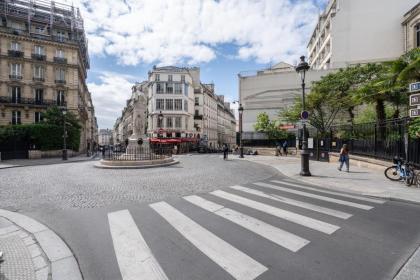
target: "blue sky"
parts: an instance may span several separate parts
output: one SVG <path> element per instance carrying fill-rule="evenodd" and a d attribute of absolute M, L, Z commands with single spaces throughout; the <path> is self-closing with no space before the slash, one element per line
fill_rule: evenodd
<path fill-rule="evenodd" d="M 85 22 L 85 27 L 89 43 L 89 50 L 91 61 L 91 68 L 88 74 L 88 87 L 91 92 L 100 128 L 112 128 L 116 118 L 120 115 L 126 100 L 130 97 L 132 84 L 137 81 L 144 81 L 147 77 L 147 72 L 155 65 L 199 66 L 201 70 L 201 80 L 206 83 L 215 82 L 216 94 L 224 94 L 230 102 L 238 98 L 238 83 L 237 74 L 243 71 L 262 69 L 282 61 L 295 64 L 301 54 L 306 54 L 306 45 L 320 12 L 329 0 L 148 0 L 62 0 L 72 2 L 79 7 Z"/>

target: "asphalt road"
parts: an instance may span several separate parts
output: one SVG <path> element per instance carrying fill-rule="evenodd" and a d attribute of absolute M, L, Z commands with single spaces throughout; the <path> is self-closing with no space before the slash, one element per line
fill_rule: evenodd
<path fill-rule="evenodd" d="M 373 201 L 302 188 L 303 184 L 291 181 L 278 175 L 270 168 L 243 161 L 223 161 L 216 155 L 196 155 L 181 157 L 182 165 L 154 170 L 106 171 L 92 168 L 92 162 L 1 170 L 0 207 L 20 211 L 45 223 L 59 234 L 73 250 L 86 280 L 119 280 L 141 272 L 144 279 L 322 279 L 391 279 L 420 244 L 420 206 L 390 201 Z M 246 188 L 229 188 L 235 184 Z"/>

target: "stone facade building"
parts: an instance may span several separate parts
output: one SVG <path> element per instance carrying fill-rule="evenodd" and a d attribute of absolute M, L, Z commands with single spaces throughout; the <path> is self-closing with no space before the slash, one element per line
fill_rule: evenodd
<path fill-rule="evenodd" d="M 109 129 L 100 129 L 99 131 L 98 140 L 98 144 L 101 146 L 107 146 L 112 144 L 112 131 Z"/>
<path fill-rule="evenodd" d="M 82 18 L 78 10 L 70 6 L 47 1 L 36 1 L 22 0 L 20 1 L 1 1 L 2 9 L 0 25 L 0 125 L 37 123 L 43 120 L 43 113 L 49 107 L 55 105 L 77 115 L 82 126 L 80 147 L 80 151 L 92 151 L 97 141 L 97 128 L 91 96 L 86 84 L 87 72 L 89 68 L 89 59 Z"/>
<path fill-rule="evenodd" d="M 418 0 L 405 0 L 401 1 L 391 0 L 330 0 L 325 10 L 320 16 L 317 24 L 307 46 L 309 63 L 313 69 L 320 69 L 339 68 L 361 63 L 376 62 L 381 62 L 396 59 L 404 52 L 404 41 L 401 40 L 402 36 L 401 19 L 404 14 L 415 5 L 418 4 Z M 414 36 L 412 32 L 410 36 Z"/>
<path fill-rule="evenodd" d="M 412 49 L 420 47 L 420 2 L 416 5 L 404 15 L 404 18 L 402 23 L 404 32 L 404 48 L 405 52 L 407 52 Z"/>

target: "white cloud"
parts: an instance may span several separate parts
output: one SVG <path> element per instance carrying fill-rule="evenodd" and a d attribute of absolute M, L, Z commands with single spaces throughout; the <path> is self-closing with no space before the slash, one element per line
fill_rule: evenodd
<path fill-rule="evenodd" d="M 289 61 L 305 52 L 307 39 L 316 21 L 319 12 L 318 3 L 326 3 L 327 0 L 218 0 L 74 0 L 66 0 L 73 2 L 80 7 L 90 42 L 90 52 L 95 55 L 112 55 L 118 58 L 120 63 L 126 65 L 136 65 L 142 63 L 175 64 L 197 64 L 210 61 L 217 57 L 216 47 L 220 44 L 231 43 L 238 46 L 236 58 L 246 60 L 251 59 L 261 63 L 277 62 L 281 60 Z"/>
<path fill-rule="evenodd" d="M 122 109 L 125 107 L 127 98 L 128 100 L 131 96 L 131 88 L 135 82 L 135 78 L 129 75 L 123 75 L 111 72 L 101 72 L 99 76 L 100 83 L 88 83 L 89 90 L 92 92 L 95 109 L 95 114 L 98 119 L 100 128 L 110 128 L 121 114 Z"/>

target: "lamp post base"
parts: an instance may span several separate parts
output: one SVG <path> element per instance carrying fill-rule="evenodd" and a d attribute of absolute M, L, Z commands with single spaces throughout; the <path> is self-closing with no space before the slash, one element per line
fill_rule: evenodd
<path fill-rule="evenodd" d="M 301 153 L 301 167 L 300 176 L 311 176 L 311 174 L 309 168 L 309 153 L 307 150 L 303 150 Z"/>
<path fill-rule="evenodd" d="M 239 158 L 244 158 L 243 149 L 243 147 L 240 147 L 240 154 Z"/>
<path fill-rule="evenodd" d="M 62 152 L 62 160 L 67 160 L 68 158 L 67 149 L 63 149 Z"/>

